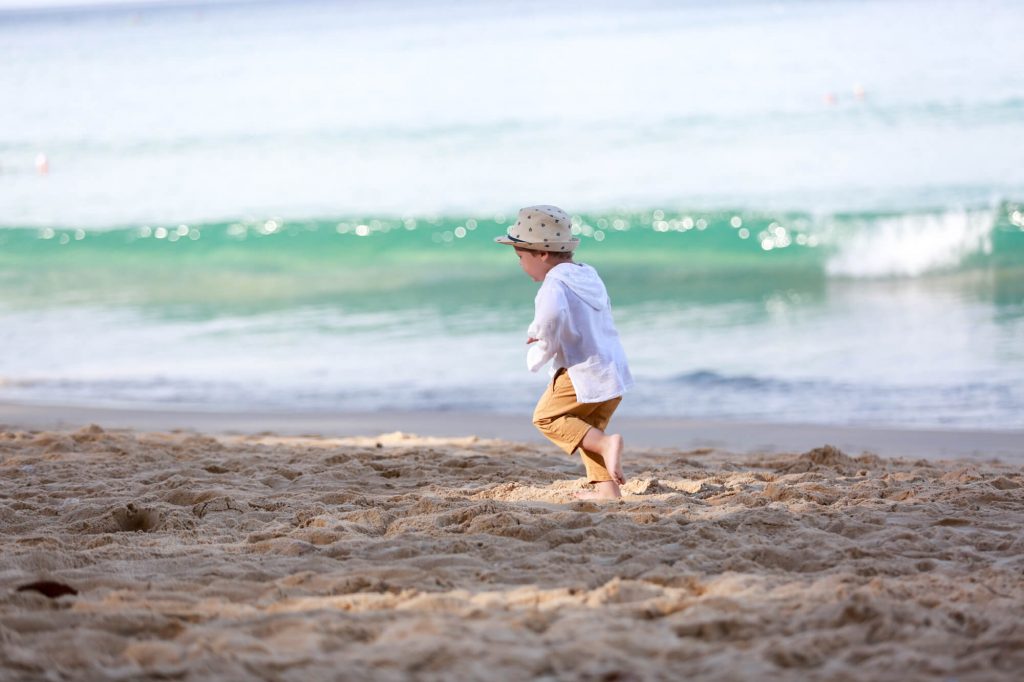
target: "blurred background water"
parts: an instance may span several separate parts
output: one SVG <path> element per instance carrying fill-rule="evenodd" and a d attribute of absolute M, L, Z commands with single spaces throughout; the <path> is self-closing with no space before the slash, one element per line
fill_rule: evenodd
<path fill-rule="evenodd" d="M 638 385 L 620 409 L 625 414 L 848 424 L 1024 428 L 1024 69 L 1024 12 L 1018 2 L 659 2 L 617 3 L 295 2 L 156 4 L 25 8 L 4 0 L 0 14 L 0 401 L 299 410 L 441 409 L 528 413 L 545 377 L 525 372 L 525 334 L 536 286 L 520 272 L 509 249 L 491 244 L 521 205 L 555 202 L 573 214 L 582 260 L 596 265 L 607 281 Z"/>

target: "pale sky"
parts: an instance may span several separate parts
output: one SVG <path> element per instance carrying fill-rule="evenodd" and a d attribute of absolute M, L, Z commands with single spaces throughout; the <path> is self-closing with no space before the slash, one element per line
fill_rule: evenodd
<path fill-rule="evenodd" d="M 225 2 L 225 0 L 203 0 L 199 2 L 184 0 L 0 0 L 0 10 L 11 9 L 42 9 L 76 7 L 129 5 L 134 6 L 165 4 L 217 4 Z"/>

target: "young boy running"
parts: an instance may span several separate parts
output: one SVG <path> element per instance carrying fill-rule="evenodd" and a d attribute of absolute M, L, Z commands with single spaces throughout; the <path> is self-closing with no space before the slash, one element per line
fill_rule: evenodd
<path fill-rule="evenodd" d="M 535 300 L 535 317 L 528 330 L 527 366 L 535 373 L 551 359 L 553 376 L 534 411 L 533 423 L 549 440 L 569 454 L 579 449 L 593 490 L 576 495 L 586 499 L 609 499 L 621 497 L 619 485 L 625 483 L 622 467 L 623 438 L 604 431 L 622 396 L 633 384 L 624 351 L 613 323 L 607 290 L 593 267 L 573 261 L 573 253 L 581 240 L 572 235 L 570 217 L 556 206 L 542 205 L 520 209 L 515 225 L 495 242 L 513 246 L 525 273 L 534 280 L 542 283 Z"/>

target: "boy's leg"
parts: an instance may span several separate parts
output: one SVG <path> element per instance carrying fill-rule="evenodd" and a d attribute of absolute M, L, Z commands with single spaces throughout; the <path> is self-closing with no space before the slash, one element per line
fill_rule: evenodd
<path fill-rule="evenodd" d="M 597 497 L 619 497 L 619 492 L 613 476 L 606 467 L 601 452 L 602 448 L 582 448 L 582 444 L 596 427 L 599 435 L 604 436 L 602 431 L 621 400 L 617 398 L 600 403 L 581 403 L 577 401 L 575 391 L 565 370 L 560 370 L 546 389 L 535 409 L 533 423 L 546 437 L 569 455 L 579 448 L 587 471 L 588 480 L 597 486 Z"/>
<path fill-rule="evenodd" d="M 610 437 L 603 434 L 611 418 L 621 401 L 621 397 L 598 404 L 595 410 L 584 420 L 591 424 L 593 428 L 588 430 L 579 448 L 582 459 L 586 468 L 589 481 L 593 483 L 616 480 L 614 475 L 616 468 L 621 477 L 621 463 L 617 457 L 614 463 L 607 462 L 601 451 L 608 450 L 609 444 L 602 443 L 600 439 Z M 624 480 L 618 480 L 617 483 L 624 483 Z"/>

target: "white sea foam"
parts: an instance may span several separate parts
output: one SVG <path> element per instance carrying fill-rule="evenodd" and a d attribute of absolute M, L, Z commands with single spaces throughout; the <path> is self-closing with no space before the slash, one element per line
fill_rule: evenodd
<path fill-rule="evenodd" d="M 932 272 L 956 269 L 966 257 L 978 254 L 990 254 L 992 250 L 992 233 L 996 213 L 990 210 L 952 210 L 938 213 L 905 214 L 882 218 L 856 226 L 856 230 L 848 234 L 837 234 L 839 242 L 837 252 L 828 262 L 826 268 L 829 275 L 857 278 L 898 277 L 913 277 Z"/>

